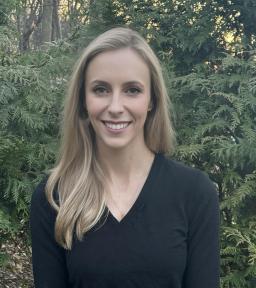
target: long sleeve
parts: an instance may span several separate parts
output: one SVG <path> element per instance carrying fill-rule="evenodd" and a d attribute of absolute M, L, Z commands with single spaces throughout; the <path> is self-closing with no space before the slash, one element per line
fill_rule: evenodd
<path fill-rule="evenodd" d="M 183 288 L 218 288 L 219 286 L 220 263 L 219 254 L 219 206 L 217 193 L 213 184 L 205 174 L 199 172 L 196 181 L 196 188 L 191 194 L 189 206 L 190 207 L 189 218 L 188 246 L 187 255 L 187 264 L 183 282 Z"/>
<path fill-rule="evenodd" d="M 46 199 L 45 190 L 46 178 L 37 187 L 32 196 L 30 210 L 30 225 L 32 245 L 32 256 L 34 280 L 35 288 L 64 288 L 68 287 L 68 276 L 65 257 L 65 250 L 54 240 L 54 228 L 56 213 Z"/>

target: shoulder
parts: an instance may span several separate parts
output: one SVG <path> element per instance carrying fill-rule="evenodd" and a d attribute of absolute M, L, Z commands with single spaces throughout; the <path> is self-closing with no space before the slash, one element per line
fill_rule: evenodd
<path fill-rule="evenodd" d="M 30 216 L 40 215 L 42 216 L 43 215 L 51 217 L 55 217 L 55 211 L 48 201 L 45 190 L 49 175 L 45 175 L 42 179 L 37 185 L 32 194 L 30 206 Z"/>
<path fill-rule="evenodd" d="M 209 217 L 213 219 L 217 219 L 219 212 L 219 201 L 216 187 L 209 177 L 206 173 L 196 168 L 188 166 L 181 162 L 175 160 L 169 159 L 162 155 L 162 162 L 159 182 L 161 187 L 167 190 L 167 194 L 175 204 L 178 207 L 182 207 L 183 212 L 184 211 L 189 223 L 194 223 L 196 227 L 204 217 Z"/>
<path fill-rule="evenodd" d="M 37 184 L 32 194 L 31 200 L 31 204 L 36 204 L 41 203 L 39 204 L 45 203 L 46 199 L 45 189 L 48 178 L 48 175 L 44 175 L 44 176 L 41 181 Z"/>
<path fill-rule="evenodd" d="M 214 184 L 206 173 L 202 171 L 197 168 L 189 166 L 179 161 L 168 158 L 162 154 L 160 155 L 161 163 L 161 180 L 169 186 L 173 193 L 178 193 L 180 197 L 184 197 L 194 202 L 205 200 L 206 201 L 213 197 L 213 198 L 217 196 L 216 188 Z"/>
<path fill-rule="evenodd" d="M 162 154 L 161 153 L 159 157 L 161 158 L 162 164 L 166 170 L 170 173 L 175 174 L 175 176 L 189 176 L 193 175 L 193 176 L 201 172 L 199 169 L 189 166 L 180 161 L 179 161 L 169 158 L 166 156 Z"/>

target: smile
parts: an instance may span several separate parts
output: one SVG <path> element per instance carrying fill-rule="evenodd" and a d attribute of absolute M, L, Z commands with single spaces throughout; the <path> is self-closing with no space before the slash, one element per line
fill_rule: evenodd
<path fill-rule="evenodd" d="M 123 122 L 115 123 L 111 122 L 103 121 L 104 125 L 108 128 L 112 129 L 113 130 L 121 130 L 127 128 L 128 126 L 131 122 Z"/>

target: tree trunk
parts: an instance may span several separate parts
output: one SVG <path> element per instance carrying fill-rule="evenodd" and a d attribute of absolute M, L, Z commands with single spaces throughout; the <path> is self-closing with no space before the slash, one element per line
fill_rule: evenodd
<path fill-rule="evenodd" d="M 60 23 L 59 18 L 58 12 L 59 4 L 59 0 L 53 0 L 53 7 L 52 24 L 52 32 L 51 39 L 52 41 L 57 40 L 62 38 L 61 31 Z"/>
<path fill-rule="evenodd" d="M 40 7 L 42 3 L 41 4 L 41 0 L 33 0 L 31 3 L 30 8 L 29 10 L 25 8 L 18 11 L 17 12 L 17 28 L 19 32 L 20 36 L 19 43 L 19 47 L 21 51 L 25 51 L 29 49 L 30 47 L 30 38 L 32 34 L 39 24 L 42 18 L 42 15 Z"/>
<path fill-rule="evenodd" d="M 52 25 L 53 7 L 53 0 L 44 0 L 43 3 L 43 10 L 42 21 L 41 40 L 41 44 L 44 44 L 45 42 L 49 42 L 51 41 L 52 33 Z"/>

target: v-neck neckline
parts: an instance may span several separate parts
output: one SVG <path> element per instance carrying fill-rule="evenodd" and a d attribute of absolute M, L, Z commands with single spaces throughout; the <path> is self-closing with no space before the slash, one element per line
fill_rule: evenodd
<path fill-rule="evenodd" d="M 140 208 L 144 206 L 144 202 L 146 194 L 148 194 L 149 191 L 152 186 L 154 178 L 155 172 L 157 168 L 157 164 L 160 157 L 160 153 L 156 153 L 153 161 L 148 175 L 142 187 L 142 188 L 135 201 L 128 211 L 123 217 L 120 221 L 114 216 L 108 207 L 106 207 L 108 211 L 108 214 L 110 218 L 115 224 L 120 225 L 124 224 L 125 223 L 135 215 L 136 211 Z"/>

